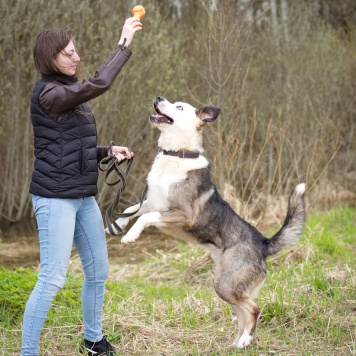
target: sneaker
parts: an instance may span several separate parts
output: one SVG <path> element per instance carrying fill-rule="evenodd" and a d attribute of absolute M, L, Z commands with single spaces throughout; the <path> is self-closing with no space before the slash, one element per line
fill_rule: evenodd
<path fill-rule="evenodd" d="M 92 342 L 84 339 L 81 344 L 79 350 L 82 354 L 86 352 L 88 353 L 88 356 L 100 356 L 98 355 L 112 356 L 117 355 L 116 351 L 115 350 L 111 344 L 107 341 L 106 336 L 104 336 L 102 340 L 97 342 Z"/>

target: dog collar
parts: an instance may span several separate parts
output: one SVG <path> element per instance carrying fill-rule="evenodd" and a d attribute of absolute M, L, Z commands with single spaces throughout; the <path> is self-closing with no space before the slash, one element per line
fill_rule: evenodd
<path fill-rule="evenodd" d="M 176 151 L 168 150 L 163 150 L 163 155 L 175 156 L 181 158 L 188 158 L 192 159 L 197 158 L 200 156 L 200 153 L 196 151 L 182 150 Z"/>

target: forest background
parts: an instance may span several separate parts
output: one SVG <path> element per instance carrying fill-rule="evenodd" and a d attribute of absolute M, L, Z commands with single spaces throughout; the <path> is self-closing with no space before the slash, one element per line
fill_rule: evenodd
<path fill-rule="evenodd" d="M 338 202 L 356 203 L 356 167 L 355 140 L 356 114 L 356 3 L 352 0 L 201 0 L 141 0 L 146 10 L 142 31 L 136 35 L 130 47 L 133 54 L 109 92 L 92 101 L 91 106 L 96 117 L 100 145 L 106 145 L 112 140 L 121 145 L 129 146 L 135 153 L 135 160 L 122 202 L 123 206 L 138 202 L 144 187 L 147 174 L 157 150 L 158 131 L 151 128 L 148 119 L 152 111 L 152 100 L 160 94 L 170 101 L 186 101 L 195 106 L 215 105 L 223 109 L 219 119 L 205 129 L 205 151 L 211 165 L 214 181 L 222 194 L 242 216 L 258 223 L 278 201 L 273 198 L 286 195 L 298 182 L 307 182 L 308 209 L 325 209 Z M 44 28 L 61 27 L 72 28 L 76 35 L 76 46 L 82 62 L 81 79 L 92 75 L 116 44 L 120 36 L 122 26 L 137 1 L 8 0 L 0 2 L 0 63 L 0 152 L 2 159 L 0 174 L 0 237 L 34 230 L 35 226 L 28 190 L 33 164 L 33 137 L 29 109 L 30 98 L 33 86 L 39 77 L 34 68 L 32 52 L 37 34 Z M 103 213 L 116 192 L 105 184 L 100 174 L 98 201 Z"/>

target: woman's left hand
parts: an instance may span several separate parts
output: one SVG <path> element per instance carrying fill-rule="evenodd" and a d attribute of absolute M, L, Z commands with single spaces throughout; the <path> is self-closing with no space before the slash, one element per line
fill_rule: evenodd
<path fill-rule="evenodd" d="M 120 146 L 112 146 L 112 154 L 116 157 L 119 162 L 125 159 L 129 159 L 133 157 L 134 155 L 134 154 L 129 148 Z"/>

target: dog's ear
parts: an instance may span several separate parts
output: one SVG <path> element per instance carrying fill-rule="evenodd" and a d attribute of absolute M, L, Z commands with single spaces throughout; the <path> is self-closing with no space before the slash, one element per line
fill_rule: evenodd
<path fill-rule="evenodd" d="M 196 110 L 196 114 L 204 123 L 208 122 L 212 122 L 216 120 L 221 111 L 221 109 L 217 107 L 209 106 L 201 108 L 197 109 Z"/>

